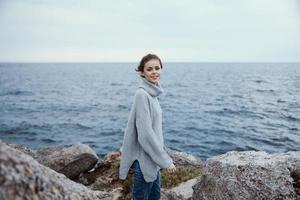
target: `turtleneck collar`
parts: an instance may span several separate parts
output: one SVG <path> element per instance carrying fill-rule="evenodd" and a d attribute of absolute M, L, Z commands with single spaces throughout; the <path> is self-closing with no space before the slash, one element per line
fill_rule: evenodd
<path fill-rule="evenodd" d="M 141 88 L 142 88 L 148 92 L 151 96 L 156 97 L 163 93 L 163 90 L 160 84 L 159 83 L 155 84 L 154 84 L 150 82 L 144 78 L 142 76 L 142 82 L 140 86 L 138 87 Z"/>

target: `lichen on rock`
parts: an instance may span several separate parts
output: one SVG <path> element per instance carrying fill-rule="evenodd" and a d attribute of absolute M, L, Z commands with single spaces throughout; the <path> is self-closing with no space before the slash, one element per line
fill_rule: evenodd
<path fill-rule="evenodd" d="M 65 176 L 41 164 L 30 156 L 22 152 L 7 145 L 0 140 L 0 199 L 32 199 L 36 200 L 47 199 L 59 199 L 86 200 L 103 199 L 107 200 L 112 199 L 112 195 L 102 191 L 93 191 L 82 185 L 72 181 Z"/>
<path fill-rule="evenodd" d="M 299 199 L 299 194 L 294 186 L 295 179 L 299 180 L 296 175 L 291 176 L 300 165 L 300 152 L 293 152 L 273 154 L 267 154 L 266 152 L 258 151 L 249 151 L 239 152 L 233 151 L 225 154 L 208 159 L 204 168 L 202 175 L 193 187 L 194 188 L 193 199 L 196 200 L 200 199 L 207 200 L 214 199 L 219 200 L 262 199 Z"/>

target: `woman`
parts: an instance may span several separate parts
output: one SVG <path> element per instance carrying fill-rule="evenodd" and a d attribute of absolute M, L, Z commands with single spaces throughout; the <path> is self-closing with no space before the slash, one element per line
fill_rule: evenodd
<path fill-rule="evenodd" d="M 159 82 L 163 66 L 159 57 L 153 54 L 148 54 L 142 58 L 136 71 L 138 71 L 142 80 L 140 85 L 135 94 L 133 105 L 129 117 L 123 143 L 121 150 L 122 152 L 119 173 L 120 179 L 126 179 L 130 167 L 133 167 L 134 173 L 134 181 L 132 191 L 133 200 L 142 200 L 146 199 L 156 200 L 160 199 L 160 169 L 166 169 L 170 173 L 176 172 L 176 168 L 172 160 L 165 150 L 162 131 L 162 113 L 160 105 L 158 101 L 158 97 L 163 91 Z"/>

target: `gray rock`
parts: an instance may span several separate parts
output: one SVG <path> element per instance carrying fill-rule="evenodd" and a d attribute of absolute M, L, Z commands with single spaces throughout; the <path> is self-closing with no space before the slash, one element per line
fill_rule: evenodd
<path fill-rule="evenodd" d="M 21 199 L 40 200 L 86 200 L 103 199 L 107 200 L 112 199 L 111 194 L 99 191 L 93 191 L 80 184 L 74 182 L 68 179 L 65 175 L 58 173 L 51 169 L 40 164 L 30 156 L 8 146 L 0 140 L 0 200 L 13 199 L 17 200 Z"/>
<path fill-rule="evenodd" d="M 233 151 L 207 160 L 206 165 L 203 170 L 202 176 L 198 179 L 197 183 L 193 186 L 194 191 L 192 199 L 197 200 L 212 200 L 242 200 L 247 199 L 251 200 L 256 199 L 300 199 L 300 195 L 295 188 L 295 184 L 293 184 L 297 178 L 297 170 L 300 166 L 300 152 L 292 152 L 277 154 L 268 154 L 264 152 L 247 151 L 243 152 L 239 152 Z M 296 174 L 293 177 L 292 174 Z"/>
<path fill-rule="evenodd" d="M 195 178 L 196 179 L 191 179 L 185 182 L 184 182 L 177 186 L 170 189 L 164 190 L 163 191 L 163 196 L 162 194 L 163 199 L 168 200 L 191 200 L 192 198 L 193 192 L 193 188 L 192 188 L 195 183 L 196 183 L 197 179 Z"/>
<path fill-rule="evenodd" d="M 166 190 L 162 188 L 161 191 L 161 200 L 182 200 L 182 199 L 172 192 L 168 190 Z"/>
<path fill-rule="evenodd" d="M 65 174 L 67 177 L 72 179 L 78 177 L 82 173 L 91 170 L 96 164 L 98 160 L 98 157 L 94 151 L 88 145 L 82 144 L 76 144 L 66 148 L 58 146 L 50 147 L 42 149 L 36 151 L 34 157 L 37 161 L 44 165 L 53 169 L 58 172 Z"/>
<path fill-rule="evenodd" d="M 300 198 L 300 168 L 298 168 L 296 167 L 291 173 L 291 175 L 294 180 L 293 186 L 294 186 L 296 194 L 297 194 L 299 199 L 300 199 L 299 196 Z"/>
<path fill-rule="evenodd" d="M 121 153 L 120 151 L 113 151 L 111 152 L 106 155 L 105 156 L 101 161 L 99 165 L 108 167 L 112 167 L 110 166 L 117 161 L 121 160 L 120 159 Z"/>
<path fill-rule="evenodd" d="M 7 145 L 24 153 L 31 156 L 31 157 L 35 157 L 36 155 L 36 151 L 34 150 L 19 144 L 14 144 L 3 142 L 4 143 Z"/>
<path fill-rule="evenodd" d="M 200 166 L 204 165 L 200 158 L 194 156 L 190 154 L 187 154 L 187 153 L 174 150 L 170 149 L 171 148 L 166 148 L 167 152 L 173 160 L 175 165 L 184 166 Z"/>
<path fill-rule="evenodd" d="M 69 147 L 55 146 L 44 148 L 36 150 L 31 149 L 18 144 L 10 144 L 3 142 L 9 146 L 35 158 L 40 163 L 58 172 L 65 174 L 68 178 L 73 179 L 77 177 L 82 173 L 90 170 L 94 168 L 97 163 L 98 159 L 96 152 L 87 145 L 83 144 L 76 144 Z"/>

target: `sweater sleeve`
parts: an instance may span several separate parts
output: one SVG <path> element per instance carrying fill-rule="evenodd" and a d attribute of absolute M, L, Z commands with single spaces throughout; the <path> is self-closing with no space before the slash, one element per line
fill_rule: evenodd
<path fill-rule="evenodd" d="M 138 141 L 142 147 L 143 149 L 160 168 L 168 168 L 173 162 L 172 160 L 165 150 L 163 144 L 160 144 L 159 140 L 152 127 L 152 121 L 149 108 L 150 107 L 148 98 L 146 94 L 142 92 L 137 92 L 136 95 L 135 99 L 136 107 L 136 126 L 138 134 Z"/>

